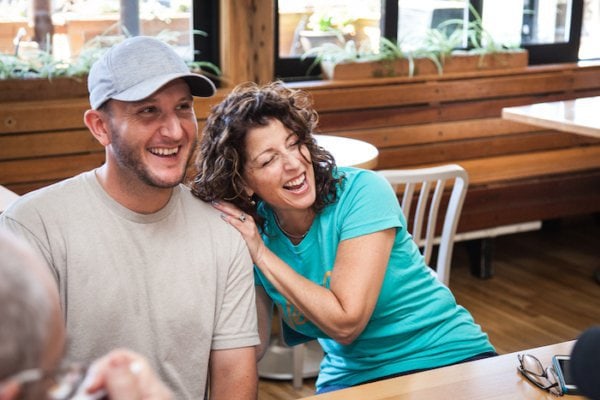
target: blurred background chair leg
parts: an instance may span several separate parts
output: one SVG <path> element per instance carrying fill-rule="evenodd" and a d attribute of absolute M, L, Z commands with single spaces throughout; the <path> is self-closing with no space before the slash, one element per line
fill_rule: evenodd
<path fill-rule="evenodd" d="M 293 369 L 292 380 L 294 389 L 300 389 L 303 383 L 304 373 L 303 369 L 306 350 L 306 346 L 303 344 L 292 346 Z"/>
<path fill-rule="evenodd" d="M 280 334 L 272 334 L 270 343 L 265 354 L 258 364 L 258 371 L 259 377 L 263 378 L 279 380 L 291 380 L 293 385 L 294 389 L 300 389 L 303 384 L 303 379 L 315 377 L 318 375 L 320 364 L 324 354 L 320 345 L 316 340 L 294 346 L 286 346 Z"/>

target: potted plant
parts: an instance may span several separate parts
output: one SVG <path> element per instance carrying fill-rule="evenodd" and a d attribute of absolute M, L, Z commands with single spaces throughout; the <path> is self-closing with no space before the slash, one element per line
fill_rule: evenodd
<path fill-rule="evenodd" d="M 436 74 L 465 72 L 503 68 L 521 68 L 527 66 L 528 58 L 527 51 L 516 46 L 508 46 L 498 43 L 484 28 L 480 17 L 475 10 L 471 8 L 474 18 L 467 26 L 466 31 L 470 49 L 466 50 L 456 49 L 461 47 L 464 33 L 462 20 L 449 20 L 441 24 L 436 28 L 428 30 L 419 44 L 409 50 L 405 50 L 401 43 L 395 43 L 382 37 L 378 51 L 374 51 L 367 46 L 357 46 L 352 40 L 341 44 L 327 43 L 306 52 L 303 57 L 315 56 L 315 62 L 320 64 L 324 77 L 331 79 L 356 79 L 374 77 L 406 76 L 410 77 Z"/>
<path fill-rule="evenodd" d="M 58 60 L 50 52 L 38 50 L 25 57 L 13 54 L 6 54 L 0 53 L 0 102 L 29 99 L 42 100 L 79 97 L 86 97 L 88 94 L 86 77 L 92 65 L 110 46 L 123 40 L 126 35 L 99 35 L 86 43 L 77 57 L 71 60 Z M 221 71 L 216 65 L 205 61 L 186 61 L 191 70 L 218 80 Z M 168 43 L 174 43 L 179 33 L 165 30 L 155 37 Z M 207 35 L 203 32 L 195 31 L 195 34 Z"/>

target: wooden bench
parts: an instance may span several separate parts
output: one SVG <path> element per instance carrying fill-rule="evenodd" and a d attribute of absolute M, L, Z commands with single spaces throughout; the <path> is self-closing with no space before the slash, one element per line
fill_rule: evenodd
<path fill-rule="evenodd" d="M 507 71 L 490 71 L 473 74 L 435 76 L 412 78 L 386 78 L 339 82 L 331 81 L 295 83 L 289 85 L 309 90 L 320 116 L 320 128 L 322 133 L 361 139 L 374 144 L 380 151 L 379 168 L 406 168 L 453 163 L 461 164 L 469 173 L 471 182 L 458 228 L 459 235 L 506 226 L 600 211 L 600 140 L 501 120 L 502 107 L 600 94 L 600 64 L 584 66 L 561 64 Z M 104 159 L 104 151 L 83 125 L 83 113 L 89 107 L 86 95 L 64 99 L 48 98 L 40 88 L 40 99 L 33 101 L 20 98 L 0 98 L 0 184 L 17 193 L 22 194 L 101 165 Z M 229 92 L 221 88 L 214 98 L 196 100 L 195 108 L 201 126 L 211 108 Z M 489 258 L 475 257 L 486 260 L 475 272 L 481 276 L 491 275 Z M 478 242 L 479 249 L 489 249 L 490 242 Z"/>

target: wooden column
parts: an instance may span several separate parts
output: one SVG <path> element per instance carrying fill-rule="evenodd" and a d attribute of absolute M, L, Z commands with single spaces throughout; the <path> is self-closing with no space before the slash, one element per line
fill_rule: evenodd
<path fill-rule="evenodd" d="M 32 20 L 34 31 L 34 35 L 33 40 L 39 44 L 39 49 L 46 51 L 51 51 L 52 37 L 54 32 L 54 28 L 51 17 L 51 4 L 50 0 L 32 0 L 31 6 L 32 12 Z"/>
<path fill-rule="evenodd" d="M 232 87 L 242 82 L 251 81 L 259 83 L 265 83 L 274 79 L 274 5 L 272 0 L 221 0 L 220 4 L 221 26 L 220 30 L 221 44 L 221 66 L 223 74 L 223 86 Z"/>

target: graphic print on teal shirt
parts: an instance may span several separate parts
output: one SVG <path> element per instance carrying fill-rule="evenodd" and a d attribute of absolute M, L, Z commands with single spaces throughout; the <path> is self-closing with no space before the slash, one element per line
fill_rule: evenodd
<path fill-rule="evenodd" d="M 338 168 L 345 176 L 344 183 L 338 191 L 338 199 L 317 215 L 306 237 L 296 246 L 275 226 L 273 211 L 264 203 L 259 204 L 259 211 L 266 219 L 264 238 L 265 245 L 299 274 L 320 285 L 331 273 L 340 241 L 391 228 L 396 228 L 396 235 L 380 294 L 368 325 L 354 342 L 345 346 L 332 340 L 303 316 L 294 315 L 294 310 L 256 268 L 255 273 L 258 285 L 262 285 L 279 309 L 288 324 L 302 334 L 318 339 L 326 354 L 317 383 L 318 387 L 334 382 L 340 384 L 355 384 L 401 371 L 445 365 L 493 349 L 484 333 L 473 322 L 470 314 L 456 303 L 450 291 L 431 274 L 410 234 L 405 229 L 406 223 L 395 194 L 387 181 L 379 175 L 371 171 L 349 168 Z M 325 287 L 330 287 L 328 278 Z"/>

